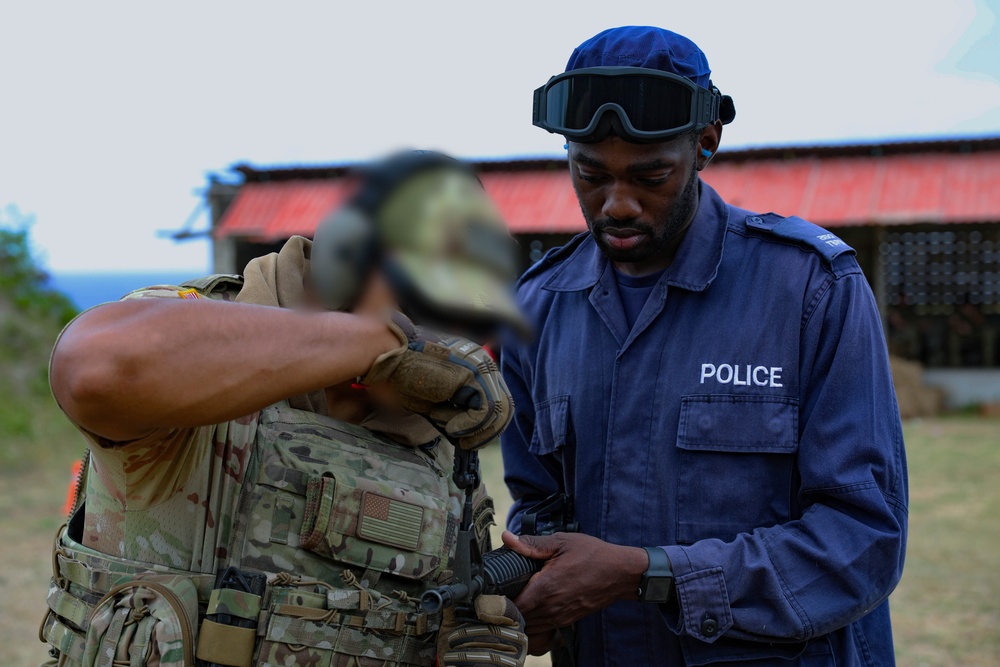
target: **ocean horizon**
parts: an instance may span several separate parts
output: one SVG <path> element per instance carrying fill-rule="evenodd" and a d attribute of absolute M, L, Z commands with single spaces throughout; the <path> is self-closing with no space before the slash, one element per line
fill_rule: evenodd
<path fill-rule="evenodd" d="M 211 271 L 175 270 L 157 271 L 85 272 L 65 271 L 49 271 L 48 287 L 67 295 L 78 309 L 83 310 L 104 303 L 117 300 L 133 290 L 157 284 L 175 284 L 209 274 Z"/>

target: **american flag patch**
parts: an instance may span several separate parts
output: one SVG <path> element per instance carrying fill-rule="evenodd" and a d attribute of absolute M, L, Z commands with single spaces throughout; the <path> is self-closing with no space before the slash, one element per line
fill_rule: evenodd
<path fill-rule="evenodd" d="M 200 299 L 198 292 L 194 289 L 188 289 L 188 290 L 177 291 L 178 296 L 183 299 Z"/>
<path fill-rule="evenodd" d="M 418 546 L 422 526 L 423 510 L 421 506 L 366 491 L 362 495 L 361 509 L 357 533 L 359 537 L 375 542 L 414 551 Z"/>

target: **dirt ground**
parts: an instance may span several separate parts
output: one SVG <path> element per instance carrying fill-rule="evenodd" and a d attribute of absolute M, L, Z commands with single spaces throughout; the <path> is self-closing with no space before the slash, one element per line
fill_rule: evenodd
<path fill-rule="evenodd" d="M 38 630 L 44 611 L 44 600 L 52 570 L 50 557 L 52 540 L 60 522 L 69 473 L 68 467 L 60 474 L 50 471 L 35 471 L 18 475 L 0 475 L 0 562 L 5 563 L 0 574 L 0 664 L 15 667 L 25 667 L 37 665 L 47 658 L 45 647 L 37 638 Z"/>

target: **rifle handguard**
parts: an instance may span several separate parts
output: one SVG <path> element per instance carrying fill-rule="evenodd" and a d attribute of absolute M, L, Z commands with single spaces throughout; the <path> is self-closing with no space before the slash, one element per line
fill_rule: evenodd
<path fill-rule="evenodd" d="M 503 595 L 513 600 L 523 589 L 532 575 L 541 569 L 543 561 L 527 558 L 504 546 L 483 555 L 483 577 L 475 576 L 470 585 L 459 583 L 443 586 L 426 591 L 421 595 L 420 607 L 429 613 L 435 613 L 446 607 L 452 606 L 472 599 L 479 595 Z"/>

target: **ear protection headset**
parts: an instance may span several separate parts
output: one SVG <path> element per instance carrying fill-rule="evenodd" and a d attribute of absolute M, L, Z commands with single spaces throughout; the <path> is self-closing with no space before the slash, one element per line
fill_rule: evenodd
<path fill-rule="evenodd" d="M 314 287 L 327 308 L 340 311 L 350 309 L 359 297 L 370 272 L 381 261 L 379 237 L 377 221 L 379 210 L 396 188 L 418 173 L 431 169 L 446 168 L 462 171 L 479 180 L 469 166 L 449 156 L 432 151 L 414 150 L 395 154 L 362 171 L 362 183 L 358 191 L 345 206 L 335 211 L 320 223 L 314 235 L 310 266 L 311 277 Z"/>

